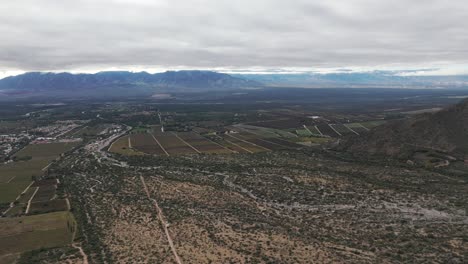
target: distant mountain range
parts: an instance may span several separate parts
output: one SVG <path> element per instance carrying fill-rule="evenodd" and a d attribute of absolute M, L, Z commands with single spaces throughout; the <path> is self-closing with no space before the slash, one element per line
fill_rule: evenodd
<path fill-rule="evenodd" d="M 411 74 L 411 71 L 373 71 L 371 72 L 349 72 L 327 73 L 289 73 L 257 74 L 253 73 L 245 74 L 233 74 L 233 76 L 259 82 L 269 86 L 296 87 L 309 87 L 320 88 L 333 87 L 337 88 L 352 87 L 369 87 L 402 88 L 463 88 L 468 87 L 468 75 L 442 76 L 408 76 L 404 74 Z"/>
<path fill-rule="evenodd" d="M 270 86 L 275 87 L 352 88 L 455 88 L 461 89 L 468 88 L 468 76 L 461 75 L 455 76 L 403 76 L 404 72 L 384 71 L 362 72 L 343 72 L 323 74 L 319 73 L 284 74 L 280 73 L 270 74 L 227 74 L 209 71 L 169 71 L 162 73 L 151 74 L 146 72 L 111 71 L 92 74 L 51 73 L 32 72 L 5 78 L 0 80 L 0 100 L 10 100 L 20 98 L 74 98 L 93 97 L 97 98 L 134 97 L 141 97 L 150 96 L 154 94 L 202 92 L 213 91 L 226 91 Z"/>
<path fill-rule="evenodd" d="M 433 150 L 445 152 L 468 160 L 468 98 L 458 104 L 435 113 L 419 115 L 408 119 L 390 122 L 376 128 L 366 135 L 361 137 L 353 137 L 342 143 L 340 147 L 354 153 L 361 153 L 378 154 L 390 156 L 404 156 L 415 151 L 422 150 Z"/>
<path fill-rule="evenodd" d="M 239 89 L 257 87 L 262 86 L 258 82 L 211 71 L 169 71 L 162 73 L 150 74 L 146 72 L 140 72 L 136 73 L 123 71 L 113 71 L 111 72 L 101 72 L 94 74 L 47 73 L 34 72 L 26 73 L 21 75 L 9 77 L 0 80 L 0 95 L 11 97 L 36 97 L 40 96 L 59 97 L 100 97 L 104 96 L 109 97 L 150 95 L 154 93 L 165 92 L 185 92 Z"/>

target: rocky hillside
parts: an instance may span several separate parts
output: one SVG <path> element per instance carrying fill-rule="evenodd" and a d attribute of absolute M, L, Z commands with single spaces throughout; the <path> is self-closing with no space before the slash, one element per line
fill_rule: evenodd
<path fill-rule="evenodd" d="M 461 157 L 468 155 L 468 98 L 458 104 L 435 113 L 421 115 L 401 121 L 395 121 L 379 127 L 372 131 L 366 137 L 353 137 L 342 143 L 339 147 L 352 152 L 389 155 L 392 156 L 402 156 L 408 154 L 408 151 L 427 150 L 433 150 L 447 153 Z"/>

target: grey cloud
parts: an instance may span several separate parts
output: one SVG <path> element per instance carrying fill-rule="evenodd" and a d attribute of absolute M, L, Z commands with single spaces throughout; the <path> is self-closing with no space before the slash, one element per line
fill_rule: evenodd
<path fill-rule="evenodd" d="M 130 68 L 134 66 L 142 67 L 239 68 L 261 67 L 270 68 L 293 67 L 367 67 L 396 64 L 400 65 L 429 67 L 439 64 L 468 64 L 468 2 L 461 0 L 411 0 L 376 1 L 372 0 L 329 0 L 325 1 L 305 0 L 178 0 L 103 0 L 99 1 L 83 0 L 66 1 L 52 0 L 17 0 L 0 3 L 0 70 L 18 69 L 23 70 L 73 70 L 79 68 L 99 69 L 111 67 Z"/>

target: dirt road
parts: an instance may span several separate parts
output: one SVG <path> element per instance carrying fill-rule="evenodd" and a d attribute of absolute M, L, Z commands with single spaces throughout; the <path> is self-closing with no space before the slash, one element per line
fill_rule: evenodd
<path fill-rule="evenodd" d="M 158 217 L 162 225 L 168 241 L 172 252 L 174 256 L 175 260 L 178 264 L 182 264 L 182 263 L 178 255 L 176 250 L 172 239 L 168 230 L 168 223 L 165 221 L 162 210 L 160 208 L 156 200 L 152 198 L 150 194 L 143 176 L 139 176 L 142 183 L 145 192 L 147 196 L 153 203 L 156 209 Z"/>
<path fill-rule="evenodd" d="M 87 254 L 84 251 L 81 246 L 74 244 L 72 244 L 72 248 L 73 247 L 79 250 L 80 253 L 83 259 L 83 264 L 88 264 L 89 262 L 88 263 L 88 258 Z"/>

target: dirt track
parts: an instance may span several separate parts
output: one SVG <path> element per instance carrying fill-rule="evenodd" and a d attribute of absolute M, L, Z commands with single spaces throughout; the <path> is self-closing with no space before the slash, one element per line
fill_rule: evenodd
<path fill-rule="evenodd" d="M 143 176 L 139 176 L 142 183 L 145 192 L 147 196 L 153 203 L 156 209 L 158 217 L 162 225 L 168 241 L 172 252 L 174 256 L 175 260 L 178 264 L 182 264 L 182 263 L 178 255 L 176 250 L 172 239 L 168 230 L 168 223 L 165 221 L 162 210 L 160 208 L 157 202 L 154 198 L 151 198 L 150 194 Z"/>

